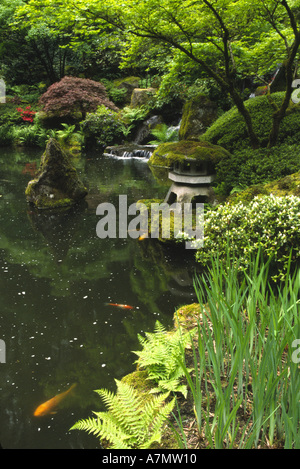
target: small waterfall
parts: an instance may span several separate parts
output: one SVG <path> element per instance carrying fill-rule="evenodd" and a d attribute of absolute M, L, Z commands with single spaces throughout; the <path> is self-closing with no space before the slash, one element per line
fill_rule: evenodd
<path fill-rule="evenodd" d="M 143 146 L 137 145 L 130 145 L 126 146 L 114 146 L 105 148 L 104 156 L 106 156 L 124 159 L 130 159 L 134 158 L 142 160 L 148 160 L 151 156 L 153 152 L 156 147 L 153 145 L 147 145 Z"/>
<path fill-rule="evenodd" d="M 131 152 L 129 151 L 125 151 L 122 156 L 122 158 L 133 158 L 135 157 L 140 158 L 144 158 L 149 159 L 152 154 L 153 153 L 148 150 L 142 149 L 144 150 L 135 150 Z"/>

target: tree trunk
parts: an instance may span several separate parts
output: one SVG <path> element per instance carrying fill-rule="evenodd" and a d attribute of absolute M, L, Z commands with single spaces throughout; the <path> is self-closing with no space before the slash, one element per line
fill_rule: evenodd
<path fill-rule="evenodd" d="M 254 150 L 260 147 L 260 142 L 253 128 L 251 115 L 250 114 L 248 110 L 245 106 L 244 102 L 238 93 L 235 89 L 232 89 L 230 94 L 238 110 L 244 119 L 247 129 L 248 134 L 250 139 L 251 146 Z"/>
<path fill-rule="evenodd" d="M 287 59 L 284 64 L 286 72 L 286 89 L 285 96 L 279 109 L 273 113 L 273 123 L 271 131 L 269 137 L 268 147 L 271 147 L 275 145 L 277 141 L 280 127 L 282 121 L 286 114 L 290 102 L 292 91 L 292 85 L 294 77 L 293 74 L 293 65 L 297 55 L 300 44 L 300 33 L 298 30 L 296 20 L 293 13 L 288 5 L 286 0 L 282 0 L 283 7 L 285 7 L 290 19 L 290 23 L 294 32 L 294 36 L 295 38 L 292 46 L 289 51 Z"/>

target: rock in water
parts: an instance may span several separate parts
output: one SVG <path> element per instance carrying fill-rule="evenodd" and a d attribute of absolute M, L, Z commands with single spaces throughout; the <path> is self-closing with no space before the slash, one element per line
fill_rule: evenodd
<path fill-rule="evenodd" d="M 42 156 L 39 170 L 35 178 L 29 182 L 25 192 L 26 197 L 28 202 L 34 204 L 37 208 L 41 209 L 58 208 L 72 205 L 87 195 L 87 190 L 79 178 L 76 170 L 72 165 L 67 155 L 62 149 L 59 144 L 55 139 L 51 138 L 48 142 L 44 153 Z"/>

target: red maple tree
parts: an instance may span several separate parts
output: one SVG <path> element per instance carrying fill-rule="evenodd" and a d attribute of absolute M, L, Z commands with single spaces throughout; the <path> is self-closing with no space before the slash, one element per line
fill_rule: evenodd
<path fill-rule="evenodd" d="M 75 112 L 81 112 L 83 120 L 85 118 L 87 112 L 95 112 L 99 105 L 104 105 L 108 108 L 117 111 L 118 109 L 113 102 L 108 99 L 106 89 L 103 84 L 92 80 L 66 76 L 58 82 L 51 85 L 48 89 L 41 97 L 39 101 L 43 111 L 54 113 L 60 116 L 67 116 L 72 114 Z"/>

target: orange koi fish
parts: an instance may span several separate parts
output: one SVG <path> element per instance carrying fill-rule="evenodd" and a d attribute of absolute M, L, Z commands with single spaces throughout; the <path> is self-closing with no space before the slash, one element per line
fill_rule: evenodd
<path fill-rule="evenodd" d="M 108 306 L 112 306 L 117 307 L 123 309 L 133 309 L 133 306 L 128 305 L 124 304 L 108 303 L 105 304 Z"/>
<path fill-rule="evenodd" d="M 38 417 L 56 413 L 54 410 L 61 401 L 73 390 L 76 385 L 77 384 L 73 384 L 68 390 L 59 394 L 55 396 L 49 400 L 38 406 L 34 413 L 34 417 Z"/>
<path fill-rule="evenodd" d="M 146 233 L 142 234 L 141 236 L 139 236 L 138 240 L 141 241 L 148 238 L 148 233 Z"/>

